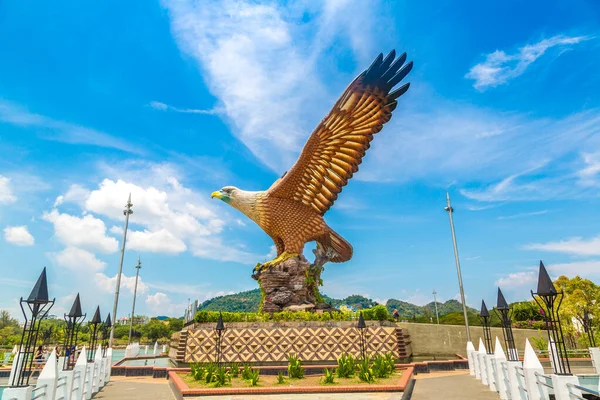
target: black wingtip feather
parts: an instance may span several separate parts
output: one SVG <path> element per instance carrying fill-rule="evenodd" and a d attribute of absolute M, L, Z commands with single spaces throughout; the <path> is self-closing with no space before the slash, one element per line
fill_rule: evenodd
<path fill-rule="evenodd" d="M 393 112 L 397 106 L 397 101 L 395 100 L 390 103 L 386 105 L 387 109 L 389 112 Z M 390 96 L 388 96 L 389 99 L 391 95 L 392 95 L 391 93 Z"/>
<path fill-rule="evenodd" d="M 382 76 L 381 80 L 385 82 L 387 82 L 402 66 L 406 60 L 407 56 L 405 52 L 397 58 L 389 68 Z"/>
<path fill-rule="evenodd" d="M 388 81 L 386 86 L 387 90 L 391 89 L 403 79 L 411 70 L 413 65 L 413 61 L 411 61 L 405 65 L 402 69 Z"/>
<path fill-rule="evenodd" d="M 383 55 L 381 52 L 375 59 L 371 65 L 366 71 L 365 80 L 366 82 L 370 82 L 377 78 L 378 78 L 378 76 L 377 72 L 378 72 L 383 61 Z"/>
<path fill-rule="evenodd" d="M 385 58 L 380 68 L 383 71 L 387 71 L 390 66 L 394 60 L 395 58 L 395 50 L 392 50 Z"/>
<path fill-rule="evenodd" d="M 396 90 L 392 92 L 388 95 L 388 99 L 393 100 L 397 99 L 399 97 L 405 93 L 409 89 L 410 85 L 410 83 L 406 83 Z M 397 104 L 394 100 L 395 106 L 389 111 L 393 111 L 393 110 Z"/>

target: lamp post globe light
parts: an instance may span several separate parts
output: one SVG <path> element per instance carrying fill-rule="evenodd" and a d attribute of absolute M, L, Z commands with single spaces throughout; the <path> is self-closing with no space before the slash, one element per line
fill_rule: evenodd
<path fill-rule="evenodd" d="M 220 313 L 219 316 L 217 324 L 215 328 L 216 350 L 216 363 L 220 366 L 222 355 L 222 336 L 226 329 L 224 325 L 222 317 L 222 313 Z"/>
<path fill-rule="evenodd" d="M 495 311 L 501 321 L 503 329 L 503 333 L 505 344 L 508 354 L 508 361 L 519 361 L 518 356 L 518 352 L 515 345 L 514 336 L 512 330 L 512 323 L 510 313 L 510 308 L 500 288 L 498 288 L 497 305 Z"/>
<path fill-rule="evenodd" d="M 480 318 L 482 323 L 484 336 L 484 340 L 486 348 L 487 354 L 493 354 L 492 349 L 491 335 L 490 328 L 490 322 L 491 316 L 483 299 L 482 301 L 480 313 Z"/>
<path fill-rule="evenodd" d="M 94 359 L 96 350 L 95 350 L 97 338 L 98 330 L 98 326 L 102 323 L 99 306 L 97 308 L 92 319 L 89 323 L 90 329 L 90 343 L 89 341 L 90 346 L 88 354 L 88 362 L 94 362 Z"/>
<path fill-rule="evenodd" d="M 76 344 L 79 330 L 82 323 L 87 315 L 82 313 L 79 292 L 76 297 L 69 313 L 64 315 L 64 317 L 66 324 L 66 328 L 64 346 L 65 355 L 64 359 L 63 370 L 72 370 L 76 360 L 75 359 L 74 349 Z"/>
<path fill-rule="evenodd" d="M 359 331 L 359 340 L 361 359 L 365 360 L 366 352 L 366 347 L 365 332 L 367 328 L 362 312 L 360 312 L 359 315 L 358 324 L 357 322 L 357 327 Z"/>
<path fill-rule="evenodd" d="M 102 331 L 103 339 L 103 357 L 106 357 L 106 354 L 108 347 L 109 338 L 110 332 L 112 325 L 111 314 L 109 313 L 104 323 L 102 328 L 103 332 Z"/>
<path fill-rule="evenodd" d="M 35 348 L 40 328 L 41 321 L 48 313 L 54 304 L 55 300 L 49 300 L 47 284 L 46 268 L 44 268 L 27 299 L 20 298 L 20 306 L 25 320 L 18 353 L 17 354 L 18 358 L 14 361 L 17 365 L 16 372 L 12 377 L 10 384 L 11 387 L 19 387 L 28 386 L 35 356 Z"/>
<path fill-rule="evenodd" d="M 531 295 L 543 311 L 545 309 L 544 316 L 546 323 L 550 348 L 554 371 L 555 375 L 571 375 L 571 372 L 559 314 L 559 310 L 564 296 L 564 292 L 558 292 L 555 287 L 542 261 L 540 261 L 537 292 L 531 291 Z"/>

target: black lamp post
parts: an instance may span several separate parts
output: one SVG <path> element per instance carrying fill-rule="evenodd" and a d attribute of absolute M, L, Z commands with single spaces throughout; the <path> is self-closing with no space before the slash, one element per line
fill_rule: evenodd
<path fill-rule="evenodd" d="M 512 322 L 510 316 L 510 309 L 506 300 L 502 293 L 500 288 L 498 288 L 497 306 L 495 310 L 502 323 L 503 329 L 503 333 L 505 344 L 507 349 L 508 357 L 508 361 L 518 361 L 518 353 L 515 345 L 514 336 L 512 330 Z"/>
<path fill-rule="evenodd" d="M 20 305 L 25 321 L 19 348 L 18 357 L 14 362 L 18 363 L 16 371 L 10 384 L 13 387 L 28 386 L 34 359 L 35 349 L 40 328 L 40 322 L 46 316 L 53 305 L 55 300 L 50 301 L 48 295 L 46 272 L 46 268 L 44 268 L 29 296 L 26 300 L 20 297 Z M 28 319 L 28 313 L 31 315 Z M 27 314 L 26 307 L 29 311 Z"/>
<path fill-rule="evenodd" d="M 89 354 L 88 358 L 88 362 L 93 362 L 96 350 L 95 351 L 98 330 L 98 326 L 102 323 L 100 315 L 99 305 L 97 308 L 92 319 L 89 324 L 90 328 L 90 348 L 88 354 Z"/>
<path fill-rule="evenodd" d="M 581 320 L 584 330 L 588 337 L 590 347 L 596 347 L 594 334 L 593 329 L 591 323 L 591 319 L 590 317 L 587 309 L 584 309 L 583 316 Z"/>
<path fill-rule="evenodd" d="M 63 367 L 64 370 L 71 370 L 75 363 L 75 359 L 74 348 L 77 341 L 77 337 L 81 324 L 87 315 L 82 313 L 79 292 L 76 297 L 69 313 L 64 315 L 64 318 L 66 322 L 66 330 L 64 346 L 65 352 L 65 357 Z"/>
<path fill-rule="evenodd" d="M 106 357 L 106 351 L 107 353 L 109 338 L 110 332 L 111 326 L 112 328 L 111 314 L 109 313 L 103 325 L 103 341 L 104 339 L 103 348 L 103 357 Z"/>
<path fill-rule="evenodd" d="M 226 329 L 224 326 L 223 319 L 222 320 L 222 315 L 220 312 L 217 324 L 215 328 L 216 348 L 216 361 L 219 366 L 221 361 L 222 355 L 222 336 Z"/>
<path fill-rule="evenodd" d="M 491 338 L 490 325 L 490 321 L 491 317 L 489 312 L 483 299 L 482 301 L 480 313 L 480 318 L 482 323 L 484 335 L 484 340 L 486 348 L 487 354 L 493 354 L 492 347 Z"/>
<path fill-rule="evenodd" d="M 537 293 L 531 291 L 531 295 L 541 308 L 547 310 L 544 314 L 547 328 L 551 351 L 550 357 L 552 357 L 554 373 L 558 375 L 571 375 L 570 366 L 560 320 L 559 315 L 559 310 L 564 294 L 563 292 L 557 292 L 541 260 L 540 263 L 537 291 Z"/>
<path fill-rule="evenodd" d="M 365 332 L 367 327 L 363 316 L 362 312 L 360 312 L 357 327 L 359 331 L 359 340 L 361 357 L 364 361 L 366 354 L 366 347 Z"/>

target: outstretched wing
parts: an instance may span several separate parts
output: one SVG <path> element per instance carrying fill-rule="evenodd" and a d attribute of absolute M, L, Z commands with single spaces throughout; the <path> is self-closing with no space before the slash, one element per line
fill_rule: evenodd
<path fill-rule="evenodd" d="M 377 57 L 369 68 L 358 76 L 349 86 L 328 115 L 317 127 L 311 135 L 295 165 L 280 179 L 275 182 L 268 191 L 271 196 L 294 199 L 312 208 L 322 216 L 331 207 L 344 186 L 357 170 L 373 138 L 391 118 L 392 112 L 397 106 L 397 99 L 409 89 L 409 83 L 404 84 L 394 91 L 390 92 L 412 69 L 412 61 L 403 66 L 406 59 L 406 52 L 395 59 L 395 50 L 384 59 L 382 53 Z"/>

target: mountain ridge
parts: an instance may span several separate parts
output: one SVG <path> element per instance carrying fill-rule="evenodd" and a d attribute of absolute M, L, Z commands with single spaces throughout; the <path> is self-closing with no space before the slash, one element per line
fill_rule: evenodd
<path fill-rule="evenodd" d="M 258 312 L 261 296 L 259 288 L 251 290 L 227 295 L 214 297 L 203 302 L 198 308 L 198 310 L 214 311 L 243 312 Z M 422 316 L 435 316 L 434 303 L 432 302 L 423 306 L 416 305 L 408 302 L 391 298 L 386 301 L 385 305 L 390 315 L 396 308 L 399 312 L 400 318 L 412 318 Z M 342 299 L 334 299 L 322 293 L 323 300 L 334 307 L 345 305 L 353 307 L 357 309 L 369 308 L 379 304 L 373 300 L 360 295 L 352 295 Z M 444 315 L 454 312 L 462 312 L 462 304 L 456 300 L 452 299 L 443 303 L 437 302 L 439 316 Z M 468 307 L 468 312 L 477 313 L 475 309 Z"/>

